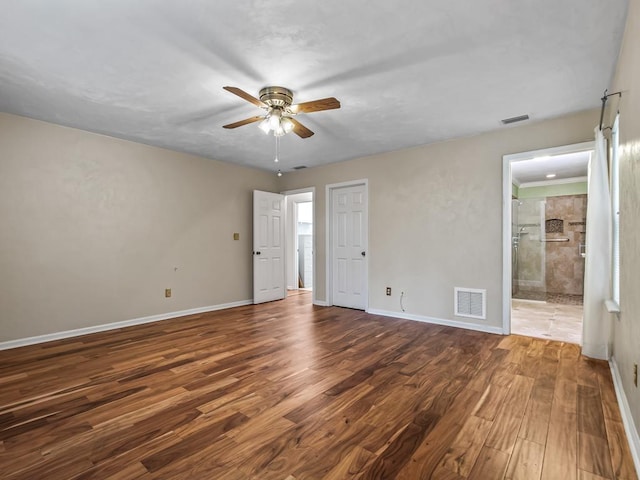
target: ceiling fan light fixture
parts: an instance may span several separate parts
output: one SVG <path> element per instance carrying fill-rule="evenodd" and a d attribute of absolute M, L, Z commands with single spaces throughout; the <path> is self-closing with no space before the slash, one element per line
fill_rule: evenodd
<path fill-rule="evenodd" d="M 269 117 L 269 120 L 270 128 L 275 131 L 276 130 L 280 127 L 282 113 L 280 109 L 276 109 L 274 108 L 271 113 Z"/>
<path fill-rule="evenodd" d="M 284 130 L 284 133 L 289 133 L 294 129 L 294 125 L 290 118 L 286 117 L 282 117 L 280 123 L 281 128 Z"/>
<path fill-rule="evenodd" d="M 270 124 L 270 120 L 268 115 L 265 119 L 260 122 L 259 127 L 265 134 L 269 134 L 269 133 L 271 129 Z"/>
<path fill-rule="evenodd" d="M 314 135 L 312 131 L 296 120 L 290 117 L 299 113 L 312 113 L 327 110 L 337 109 L 341 107 L 340 103 L 335 97 L 329 97 L 297 104 L 293 104 L 293 92 L 287 88 L 276 86 L 266 87 L 260 90 L 259 99 L 237 87 L 225 86 L 223 89 L 262 109 L 267 111 L 266 116 L 255 116 L 236 122 L 224 125 L 223 128 L 232 129 L 259 121 L 259 128 L 266 134 L 273 133 L 276 138 L 292 132 L 301 138 L 308 138 Z"/>

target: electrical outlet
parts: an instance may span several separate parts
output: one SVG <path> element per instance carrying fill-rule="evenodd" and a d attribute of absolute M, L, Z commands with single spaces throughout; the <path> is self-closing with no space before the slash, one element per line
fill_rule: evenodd
<path fill-rule="evenodd" d="M 233 239 L 235 240 L 239 240 L 240 238 L 240 234 L 238 233 L 233 233 Z"/>
<path fill-rule="evenodd" d="M 635 387 L 638 387 L 638 365 L 636 364 L 634 364 L 633 377 L 633 382 Z"/>
<path fill-rule="evenodd" d="M 165 296 L 166 298 L 170 298 L 172 294 L 171 288 L 166 288 L 165 291 Z"/>
<path fill-rule="evenodd" d="M 391 296 L 391 287 L 386 287 L 386 294 L 387 296 Z"/>

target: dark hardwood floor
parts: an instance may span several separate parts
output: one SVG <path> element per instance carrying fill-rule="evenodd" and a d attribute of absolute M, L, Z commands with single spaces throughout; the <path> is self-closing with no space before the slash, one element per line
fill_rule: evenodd
<path fill-rule="evenodd" d="M 0 477 L 4 479 L 262 479 L 539 479 L 636 479 L 607 363 L 582 358 L 576 345 L 516 336 L 507 337 L 370 315 L 349 309 L 312 307 L 309 294 L 299 294 L 279 302 L 203 314 L 0 352 Z"/>

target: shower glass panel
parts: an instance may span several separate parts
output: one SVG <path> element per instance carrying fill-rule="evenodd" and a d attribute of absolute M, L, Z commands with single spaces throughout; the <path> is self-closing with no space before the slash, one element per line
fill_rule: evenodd
<path fill-rule="evenodd" d="M 532 199 L 513 200 L 512 210 L 512 297 L 514 298 L 545 301 L 546 297 L 545 246 L 545 200 L 540 198 L 530 198 Z"/>

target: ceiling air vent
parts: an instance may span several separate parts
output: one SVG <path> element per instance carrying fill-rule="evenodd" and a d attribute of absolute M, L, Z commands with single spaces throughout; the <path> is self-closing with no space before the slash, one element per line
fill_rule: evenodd
<path fill-rule="evenodd" d="M 523 121 L 530 119 L 528 115 L 520 115 L 522 116 L 518 116 L 505 119 L 501 120 L 502 124 L 506 125 Z"/>
<path fill-rule="evenodd" d="M 454 287 L 454 315 L 457 316 L 468 317 L 480 319 L 486 319 L 486 290 L 482 289 L 477 289 Z"/>
<path fill-rule="evenodd" d="M 303 165 L 304 166 L 298 166 L 292 168 L 295 170 L 299 170 L 307 168 L 307 167 Z"/>

